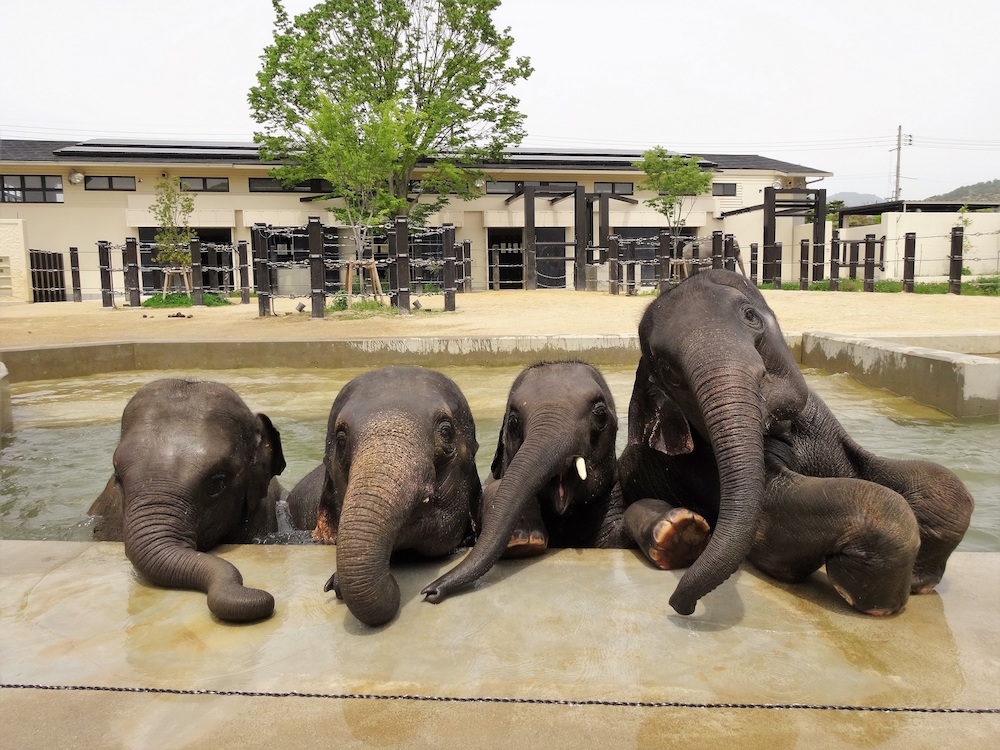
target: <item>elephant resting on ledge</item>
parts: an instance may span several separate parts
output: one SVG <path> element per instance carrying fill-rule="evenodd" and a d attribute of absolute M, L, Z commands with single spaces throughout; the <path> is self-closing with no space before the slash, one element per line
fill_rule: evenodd
<path fill-rule="evenodd" d="M 660 507 L 686 507 L 706 517 L 713 530 L 708 547 L 683 576 L 669 602 L 681 615 L 693 613 L 696 602 L 728 578 L 746 558 L 766 573 L 786 582 L 800 581 L 825 564 L 828 576 L 840 594 L 856 609 L 871 614 L 890 614 L 902 610 L 910 594 L 929 593 L 943 576 L 946 561 L 967 531 L 974 503 L 965 486 L 951 471 L 931 462 L 884 459 L 855 444 L 820 398 L 807 387 L 773 314 L 756 287 L 734 272 L 715 270 L 698 274 L 655 300 L 646 310 L 639 327 L 641 355 L 630 405 L 628 445 L 618 463 L 628 514 Z"/>
<path fill-rule="evenodd" d="M 593 366 L 576 361 L 537 364 L 519 373 L 510 390 L 489 480 L 484 492 L 482 531 L 473 549 L 461 562 L 422 590 L 428 601 L 436 603 L 485 574 L 501 556 L 520 557 L 543 552 L 550 545 L 556 547 L 621 548 L 632 546 L 633 539 L 651 555 L 670 552 L 674 566 L 690 565 L 707 543 L 708 524 L 684 508 L 632 515 L 626 525 L 622 492 L 617 480 L 615 444 L 618 423 L 613 398 L 604 378 Z M 693 539 L 693 546 L 681 540 Z"/>
<path fill-rule="evenodd" d="M 227 561 L 204 553 L 221 543 L 247 543 L 264 534 L 277 530 L 275 504 L 282 490 L 275 477 L 286 468 L 279 434 L 265 414 L 254 415 L 237 394 L 221 383 L 166 379 L 144 385 L 127 404 L 122 415 L 121 439 L 114 453 L 114 473 L 88 513 L 100 517 L 93 530 L 96 541 L 124 541 L 126 556 L 146 579 L 161 586 L 196 589 L 207 592 L 209 609 L 223 621 L 244 622 L 267 618 L 273 613 L 274 599 L 268 592 L 244 587 L 240 572 Z"/>
<path fill-rule="evenodd" d="M 343 387 L 331 406 L 323 463 L 295 485 L 287 500 L 294 525 L 301 529 L 314 529 L 314 539 L 337 544 L 337 569 L 324 588 L 335 591 L 358 620 L 373 627 L 390 621 L 399 608 L 400 591 L 390 572 L 390 557 L 394 550 L 413 550 L 425 556 L 439 556 L 452 552 L 475 533 L 479 522 L 481 487 L 475 461 L 478 446 L 470 407 L 457 385 L 443 374 L 415 367 L 387 367 L 358 376 Z"/>

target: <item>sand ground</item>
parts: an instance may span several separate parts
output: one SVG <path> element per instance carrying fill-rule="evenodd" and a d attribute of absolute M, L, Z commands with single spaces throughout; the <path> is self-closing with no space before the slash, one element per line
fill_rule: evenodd
<path fill-rule="evenodd" d="M 333 313 L 320 320 L 311 318 L 309 299 L 275 298 L 273 317 L 259 317 L 257 301 L 218 308 L 189 308 L 184 318 L 167 317 L 174 311 L 124 307 L 103 309 L 99 301 L 34 304 L 0 304 L 0 348 L 106 341 L 215 340 L 327 340 L 372 338 L 531 335 L 632 334 L 652 296 L 613 296 L 607 293 L 554 290 L 479 292 L 457 295 L 456 312 L 443 313 L 443 296 L 422 298 L 423 309 L 413 314 L 352 318 L 350 313 Z M 786 334 L 814 331 L 851 334 L 1000 332 L 1000 298 L 939 295 L 768 290 L 763 293 Z M 305 312 L 295 313 L 297 303 L 305 302 Z"/>

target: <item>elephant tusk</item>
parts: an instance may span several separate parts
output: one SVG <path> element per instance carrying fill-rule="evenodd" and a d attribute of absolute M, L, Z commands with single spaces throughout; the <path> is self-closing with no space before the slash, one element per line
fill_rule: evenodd
<path fill-rule="evenodd" d="M 577 472 L 581 480 L 585 481 L 587 478 L 587 472 L 585 460 L 582 456 L 578 456 L 576 460 L 575 464 Z"/>
<path fill-rule="evenodd" d="M 430 501 L 430 497 L 428 496 L 429 497 L 425 497 L 422 502 L 425 504 L 429 503 Z"/>

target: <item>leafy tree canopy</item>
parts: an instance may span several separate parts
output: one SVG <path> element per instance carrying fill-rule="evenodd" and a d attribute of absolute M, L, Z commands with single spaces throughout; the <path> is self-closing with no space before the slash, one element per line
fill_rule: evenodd
<path fill-rule="evenodd" d="M 508 92 L 516 82 L 532 73 L 528 58 L 511 59 L 510 29 L 496 30 L 491 17 L 500 0 L 325 0 L 291 20 L 279 0 L 272 0 L 276 15 L 274 40 L 261 55 L 262 66 L 248 97 L 253 118 L 262 128 L 255 135 L 263 158 L 285 163 L 272 173 L 287 184 L 310 178 L 325 178 L 335 186 L 331 197 L 344 198 L 345 211 L 374 223 L 392 215 L 408 215 L 417 223 L 455 192 L 460 197 L 474 197 L 479 173 L 467 166 L 485 158 L 499 158 L 503 150 L 520 142 L 524 134 L 518 100 Z M 412 197 L 408 188 L 417 162 L 434 165 L 422 181 L 422 194 L 438 196 L 431 205 Z"/>
<path fill-rule="evenodd" d="M 154 241 L 158 249 L 152 261 L 170 267 L 189 267 L 191 263 L 189 244 L 195 234 L 189 225 L 195 194 L 182 190 L 180 179 L 175 176 L 159 180 L 154 187 L 155 197 L 151 210 L 158 226 Z"/>
<path fill-rule="evenodd" d="M 694 203 L 689 200 L 685 209 L 685 198 L 696 196 L 708 192 L 712 179 L 712 170 L 703 171 L 699 164 L 699 158 L 669 153 L 666 149 L 657 146 L 644 152 L 642 161 L 636 162 L 634 166 L 646 173 L 646 178 L 639 183 L 639 189 L 657 192 L 656 198 L 645 199 L 645 203 L 665 216 L 670 234 L 678 235 Z"/>

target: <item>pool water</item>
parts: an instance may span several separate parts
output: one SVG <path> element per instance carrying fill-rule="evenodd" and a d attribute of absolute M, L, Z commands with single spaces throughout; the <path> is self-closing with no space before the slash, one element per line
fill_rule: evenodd
<path fill-rule="evenodd" d="M 135 391 L 147 382 L 163 377 L 185 377 L 223 381 L 241 395 L 252 410 L 266 412 L 280 431 L 287 467 L 279 480 L 288 489 L 322 461 L 327 414 L 338 389 L 365 369 L 305 370 L 276 368 L 263 370 L 188 371 L 119 373 L 55 381 L 37 381 L 12 385 L 13 433 L 0 437 L 0 539 L 90 540 L 91 523 L 85 514 L 110 477 L 122 410 Z M 935 461 L 953 470 L 967 486 L 977 502 L 971 526 L 959 549 L 967 551 L 1000 551 L 1000 423 L 985 421 L 956 420 L 936 410 L 860 384 L 846 376 L 805 369 L 806 382 L 819 393 L 855 440 L 871 451 L 891 458 L 919 458 Z M 479 446 L 477 464 L 484 479 L 491 465 L 508 390 L 521 367 L 448 367 L 439 369 L 457 382 L 468 399 L 476 422 Z M 634 375 L 632 367 L 600 367 L 613 393 L 619 417 L 618 450 L 624 449 L 627 432 L 627 413 Z"/>

